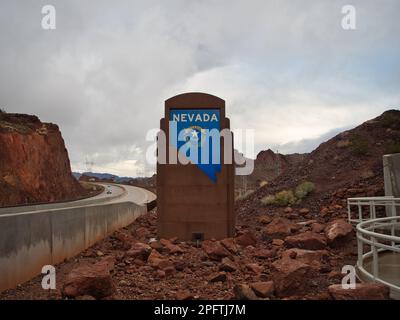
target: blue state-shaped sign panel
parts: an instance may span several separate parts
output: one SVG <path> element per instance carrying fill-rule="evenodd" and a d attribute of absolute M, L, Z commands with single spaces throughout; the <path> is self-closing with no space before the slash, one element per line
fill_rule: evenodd
<path fill-rule="evenodd" d="M 169 138 L 170 144 L 175 147 L 182 153 L 215 183 L 217 179 L 216 173 L 221 171 L 220 148 L 220 113 L 219 109 L 170 109 Z M 196 152 L 190 152 L 195 148 Z"/>

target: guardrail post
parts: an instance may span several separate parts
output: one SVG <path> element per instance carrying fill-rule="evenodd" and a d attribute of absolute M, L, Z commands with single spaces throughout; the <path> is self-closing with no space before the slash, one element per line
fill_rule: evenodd
<path fill-rule="evenodd" d="M 371 247 L 373 254 L 372 268 L 374 279 L 377 279 L 378 277 L 379 270 L 378 259 L 378 251 L 376 245 L 376 239 L 375 237 L 371 237 L 372 243 L 372 249 Z"/>

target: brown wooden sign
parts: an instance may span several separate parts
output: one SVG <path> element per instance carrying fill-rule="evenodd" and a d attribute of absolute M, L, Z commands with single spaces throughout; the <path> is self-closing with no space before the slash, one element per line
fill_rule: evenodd
<path fill-rule="evenodd" d="M 177 237 L 181 240 L 200 240 L 213 238 L 220 239 L 233 236 L 235 228 L 234 201 L 233 134 L 229 131 L 230 125 L 229 119 L 225 117 L 225 101 L 215 96 L 202 93 L 185 93 L 171 98 L 165 101 L 165 116 L 160 122 L 161 134 L 165 133 L 164 139 L 158 138 L 158 157 L 165 160 L 157 163 L 157 185 L 158 237 L 167 238 Z M 220 132 L 229 133 L 218 137 L 218 143 L 213 144 L 212 139 L 204 138 L 205 132 Z M 192 151 L 199 150 L 198 161 L 194 160 L 194 152 L 189 152 L 183 147 L 193 146 L 193 142 L 198 143 Z M 206 154 L 204 150 L 210 150 L 208 161 L 204 162 L 202 156 Z M 178 159 L 187 159 L 188 164 L 182 162 Z M 164 158 L 159 155 L 166 150 Z M 213 149 L 207 145 L 207 141 L 211 143 Z M 165 142 L 166 146 L 160 144 Z"/>

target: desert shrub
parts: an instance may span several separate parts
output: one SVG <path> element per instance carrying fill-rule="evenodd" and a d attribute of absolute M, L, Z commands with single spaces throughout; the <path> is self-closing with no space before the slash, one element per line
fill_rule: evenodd
<path fill-rule="evenodd" d="M 315 186 L 312 182 L 306 181 L 296 187 L 295 191 L 295 195 L 297 199 L 303 199 L 313 191 L 315 190 Z"/>
<path fill-rule="evenodd" d="M 298 201 L 297 200 L 292 190 L 284 190 L 275 194 L 275 204 L 281 206 L 285 206 L 294 204 Z"/>
<path fill-rule="evenodd" d="M 275 202 L 276 200 L 274 195 L 270 195 L 266 196 L 261 199 L 261 203 L 265 205 L 268 205 L 275 204 Z"/>
<path fill-rule="evenodd" d="M 400 143 L 398 142 L 394 142 L 390 144 L 386 147 L 385 153 L 387 154 L 391 154 L 400 153 Z"/>
<path fill-rule="evenodd" d="M 351 148 L 353 153 L 357 155 L 366 155 L 368 152 L 369 148 L 368 141 L 366 138 L 359 135 L 354 135 L 351 139 Z"/>
<path fill-rule="evenodd" d="M 236 201 L 245 199 L 246 198 L 253 193 L 254 193 L 254 190 L 247 190 L 246 192 L 236 197 L 235 201 L 236 199 Z"/>
<path fill-rule="evenodd" d="M 346 139 L 347 140 L 341 140 L 337 142 L 337 147 L 340 148 L 345 148 L 351 145 L 351 144 L 350 140 Z"/>
<path fill-rule="evenodd" d="M 269 184 L 268 183 L 268 182 L 264 180 L 265 181 L 261 181 L 259 184 L 259 187 L 263 187 Z"/>

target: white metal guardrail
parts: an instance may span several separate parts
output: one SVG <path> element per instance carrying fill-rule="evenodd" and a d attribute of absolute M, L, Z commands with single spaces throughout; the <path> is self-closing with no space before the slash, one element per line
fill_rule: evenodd
<path fill-rule="evenodd" d="M 387 196 L 383 197 L 366 197 L 350 198 L 347 200 L 348 212 L 348 221 L 351 223 L 358 223 L 372 219 L 377 219 L 377 207 L 384 207 L 386 211 L 386 216 L 396 216 L 396 210 L 399 214 L 400 210 L 400 198 L 395 198 L 392 196 Z M 358 209 L 355 215 L 353 214 L 351 210 L 354 205 Z"/>
<path fill-rule="evenodd" d="M 390 287 L 392 297 L 396 298 L 400 297 L 400 221 L 400 216 L 393 216 L 389 217 L 371 219 L 366 221 L 360 222 L 357 226 L 358 258 L 356 267 L 358 275 L 369 280 L 380 282 Z M 380 270 L 382 267 L 382 254 L 387 253 L 394 255 L 394 258 L 390 265 L 390 268 L 386 270 Z M 369 247 L 369 251 L 364 254 L 364 249 Z"/>

